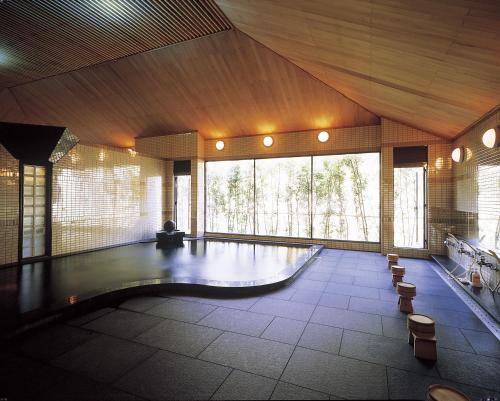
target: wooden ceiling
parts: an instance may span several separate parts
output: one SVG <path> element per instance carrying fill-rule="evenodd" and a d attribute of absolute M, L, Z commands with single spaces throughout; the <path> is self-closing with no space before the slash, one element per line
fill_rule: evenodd
<path fill-rule="evenodd" d="M 2 0 L 0 6 L 0 88 L 10 87 L 31 81 L 172 44 L 231 29 L 231 25 L 219 8 L 210 0 L 142 0 L 138 1 L 122 0 Z"/>
<path fill-rule="evenodd" d="M 315 128 L 358 126 L 378 124 L 379 118 L 293 64 L 239 31 L 231 30 L 155 50 L 127 57 L 10 88 L 0 92 L 0 120 L 18 122 L 66 126 L 83 141 L 121 146 L 133 146 L 135 136 L 149 136 L 197 130 L 207 138 L 238 136 L 276 132 L 298 131 Z"/>
<path fill-rule="evenodd" d="M 355 101 L 377 114 L 450 138 L 454 137 L 485 113 L 500 103 L 500 0 L 311 0 L 214 0 L 236 27 Z"/>

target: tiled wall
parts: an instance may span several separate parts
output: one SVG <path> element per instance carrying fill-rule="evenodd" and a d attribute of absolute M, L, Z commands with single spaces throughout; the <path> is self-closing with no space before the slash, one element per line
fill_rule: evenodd
<path fill-rule="evenodd" d="M 164 161 L 138 155 L 134 157 L 128 152 L 111 148 L 81 145 L 77 145 L 53 167 L 53 213 L 52 238 L 53 254 L 57 255 L 122 244 L 154 237 L 165 218 L 165 187 L 166 165 Z"/>
<path fill-rule="evenodd" d="M 197 159 L 191 160 L 191 236 L 203 236 L 204 232 L 204 224 L 205 220 L 204 216 L 205 210 L 205 191 L 204 187 L 205 183 L 205 165 L 203 160 Z"/>
<path fill-rule="evenodd" d="M 382 171 L 381 199 L 382 211 L 381 218 L 382 228 L 381 249 L 382 253 L 397 252 L 400 256 L 417 257 L 426 257 L 430 254 L 446 254 L 443 243 L 449 228 L 450 213 L 452 201 L 452 187 L 451 144 L 447 141 L 430 134 L 387 119 L 382 118 L 382 138 L 381 149 Z M 394 182 L 393 159 L 393 148 L 399 146 L 421 146 L 428 145 L 428 250 L 422 250 L 407 248 L 394 248 L 394 234 L 393 226 L 394 212 Z"/>
<path fill-rule="evenodd" d="M 19 205 L 19 164 L 1 144 L 0 146 L 0 265 L 13 263 L 17 261 L 18 253 Z"/>
<path fill-rule="evenodd" d="M 272 146 L 268 148 L 263 145 L 262 140 L 265 136 L 254 136 L 224 139 L 225 146 L 221 152 L 214 147 L 217 140 L 206 140 L 204 150 L 205 154 L 204 158 L 208 161 L 213 160 L 245 159 L 250 158 L 280 157 L 289 156 L 346 153 L 355 153 L 375 151 L 380 150 L 380 126 L 353 127 L 352 128 L 311 130 L 299 132 L 272 134 L 274 142 Z M 331 137 L 324 144 L 318 141 L 317 136 L 320 131 L 327 131 Z"/>
<path fill-rule="evenodd" d="M 203 147 L 203 138 L 196 132 L 191 132 L 189 133 L 185 133 L 173 135 L 167 135 L 143 138 L 136 138 L 135 147 L 136 151 L 154 157 L 172 160 L 186 160 L 200 157 L 201 150 Z"/>
<path fill-rule="evenodd" d="M 478 239 L 487 231 L 490 237 L 496 230 L 500 230 L 499 224 L 500 210 L 500 147 L 492 149 L 485 147 L 482 142 L 482 135 L 487 129 L 496 127 L 500 125 L 500 109 L 481 121 L 453 143 L 453 148 L 462 146 L 465 151 L 465 157 L 463 163 L 453 163 L 454 183 L 454 201 L 453 232 L 467 238 Z"/>

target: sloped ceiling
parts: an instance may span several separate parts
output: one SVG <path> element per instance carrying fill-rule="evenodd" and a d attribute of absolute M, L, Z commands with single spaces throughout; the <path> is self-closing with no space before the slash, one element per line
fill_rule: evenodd
<path fill-rule="evenodd" d="M 87 0 L 83 1 L 67 0 L 13 0 L 0 1 L 0 88 L 13 86 L 107 61 L 226 30 L 231 29 L 231 24 L 212 0 L 142 0 L 138 1 L 122 0 Z"/>
<path fill-rule="evenodd" d="M 236 27 L 355 101 L 377 114 L 450 138 L 457 136 L 462 130 L 500 103 L 500 1 L 496 0 L 348 0 L 215 0 Z"/>
<path fill-rule="evenodd" d="M 197 130 L 204 136 L 210 138 L 237 136 L 317 128 L 371 125 L 379 123 L 379 118 L 298 67 L 241 32 L 230 30 L 189 41 L 47 78 L 8 89 L 0 93 L 0 120 L 18 122 L 66 126 L 84 142 L 108 144 L 119 146 L 133 146 L 135 136 L 150 136 Z"/>

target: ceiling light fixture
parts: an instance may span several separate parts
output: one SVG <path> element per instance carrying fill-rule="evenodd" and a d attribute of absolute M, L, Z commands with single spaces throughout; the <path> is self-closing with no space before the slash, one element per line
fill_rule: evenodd
<path fill-rule="evenodd" d="M 265 147 L 269 147 L 273 145 L 273 141 L 274 142 L 272 137 L 271 136 L 267 136 L 263 138 L 263 143 Z"/>
<path fill-rule="evenodd" d="M 216 142 L 215 146 L 218 151 L 222 151 L 224 149 L 225 145 L 224 141 L 220 140 Z"/>
<path fill-rule="evenodd" d="M 454 162 L 460 163 L 463 161 L 464 157 L 464 152 L 463 147 L 456 147 L 452 152 L 451 157 Z"/>
<path fill-rule="evenodd" d="M 327 142 L 329 138 L 329 133 L 326 131 L 321 131 L 318 135 L 318 140 L 323 143 Z"/>
<path fill-rule="evenodd" d="M 500 131 L 500 126 L 495 129 L 496 128 L 491 128 L 484 132 L 483 136 L 482 137 L 482 141 L 485 146 L 489 148 L 494 148 L 499 146 L 500 142 L 500 135 L 498 135 L 497 130 Z"/>

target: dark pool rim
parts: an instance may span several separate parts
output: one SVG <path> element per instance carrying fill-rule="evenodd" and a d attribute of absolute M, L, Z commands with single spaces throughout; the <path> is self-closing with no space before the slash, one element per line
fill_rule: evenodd
<path fill-rule="evenodd" d="M 152 295 L 163 292 L 168 292 L 224 298 L 229 296 L 236 297 L 245 297 L 258 295 L 279 288 L 287 286 L 310 265 L 324 248 L 324 245 L 276 242 L 257 240 L 239 240 L 227 238 L 200 238 L 196 240 L 272 245 L 307 248 L 307 253 L 298 257 L 295 262 L 289 265 L 273 276 L 253 281 L 224 281 L 210 280 L 191 277 L 178 277 L 140 280 L 124 283 L 111 287 L 103 288 L 82 294 L 73 295 L 64 300 L 56 302 L 46 308 L 31 311 L 16 315 L 0 337 L 11 338 L 30 330 L 58 320 L 64 320 L 108 306 L 117 304 L 131 297 L 143 295 Z"/>

